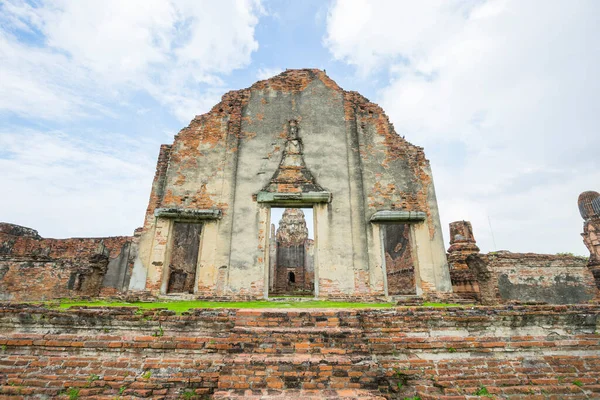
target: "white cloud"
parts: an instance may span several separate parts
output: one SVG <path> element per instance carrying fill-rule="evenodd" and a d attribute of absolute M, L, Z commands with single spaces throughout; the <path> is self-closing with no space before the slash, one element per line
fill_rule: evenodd
<path fill-rule="evenodd" d="M 49 119 L 55 118 L 68 119 L 96 112 L 111 114 L 98 101 L 89 79 L 88 74 L 70 63 L 67 57 L 62 54 L 52 52 L 42 48 L 30 47 L 17 42 L 11 35 L 0 30 L 0 88 L 0 111 L 9 111 L 22 116 Z"/>
<path fill-rule="evenodd" d="M 444 32 L 460 31 L 462 20 L 462 14 L 472 6 L 474 1 L 464 2 L 441 0 L 422 2 L 383 0 L 350 0 L 348 1 L 337 1 L 332 7 L 327 20 L 327 36 L 324 41 L 334 56 L 357 66 L 361 72 L 366 73 L 400 57 L 418 60 L 427 56 L 428 50 L 444 41 Z"/>
<path fill-rule="evenodd" d="M 132 139 L 119 135 L 93 133 L 94 140 L 74 137 L 59 131 L 45 132 L 27 129 L 2 129 L 0 133 L 0 147 L 4 153 L 0 160 L 2 175 L 3 195 L 1 200 L 0 221 L 12 222 L 37 229 L 43 237 L 130 235 L 135 227 L 143 223 L 143 210 L 139 206 L 147 203 L 154 170 L 156 153 L 159 143 L 152 140 Z"/>
<path fill-rule="evenodd" d="M 600 60 L 600 47 L 592 38 L 600 37 L 600 6 L 594 0 L 577 2 L 496 0 L 480 1 L 440 1 L 427 3 L 394 1 L 362 2 L 337 1 L 329 11 L 326 42 L 333 56 L 356 66 L 363 77 L 382 70 L 390 76 L 389 84 L 380 92 L 379 101 L 389 114 L 398 132 L 416 144 L 423 145 L 432 163 L 444 227 L 452 220 L 471 219 L 481 247 L 486 250 L 494 249 L 487 219 L 489 215 L 498 248 L 521 251 L 586 253 L 579 235 L 582 225 L 576 206 L 577 195 L 583 190 L 598 190 L 600 166 L 596 153 L 600 145 L 600 115 L 596 98 L 600 88 L 600 80 L 596 73 Z"/>
<path fill-rule="evenodd" d="M 225 78 L 233 71 L 250 63 L 252 54 L 259 48 L 253 33 L 263 12 L 260 0 L 232 0 L 199 2 L 191 0 L 142 0 L 38 1 L 31 3 L 14 0 L 0 0 L 0 159 L 0 184 L 4 194 L 0 199 L 0 220 L 30 226 L 46 237 L 128 235 L 143 222 L 160 141 L 170 141 L 174 133 L 168 113 L 185 123 L 214 106 L 225 89 Z"/>
<path fill-rule="evenodd" d="M 183 121 L 189 121 L 195 114 L 206 109 L 196 109 L 194 114 L 183 116 L 183 112 L 190 112 L 187 106 L 164 99 L 190 97 L 198 104 L 207 104 L 199 85 L 218 86 L 223 84 L 221 76 L 248 64 L 252 53 L 259 48 L 254 36 L 254 30 L 262 10 L 259 0 L 236 0 L 212 2 L 147 0 L 127 1 L 110 0 L 78 2 L 68 1 L 45 2 L 36 7 L 20 2 L 6 2 L 1 5 L 3 29 L 0 29 L 0 76 L 3 82 L 10 82 L 0 92 L 0 109 L 26 116 L 36 115 L 46 118 L 71 118 L 72 114 L 89 113 L 90 104 L 86 101 L 89 97 L 96 103 L 113 101 L 137 90 L 145 91 L 167 106 Z M 22 43 L 15 34 L 20 30 L 31 34 L 40 33 L 44 46 Z"/>

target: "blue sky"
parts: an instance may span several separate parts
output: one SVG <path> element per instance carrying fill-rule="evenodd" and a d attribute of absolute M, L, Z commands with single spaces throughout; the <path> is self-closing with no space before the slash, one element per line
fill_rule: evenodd
<path fill-rule="evenodd" d="M 45 237 L 128 235 L 142 222 L 160 143 L 166 143 L 197 114 L 208 111 L 226 91 L 243 88 L 288 68 L 321 67 L 345 90 L 355 90 L 383 106 L 399 134 L 424 149 L 432 164 L 445 238 L 449 221 L 470 219 L 482 250 L 587 253 L 579 236 L 582 226 L 575 199 L 583 190 L 600 190 L 599 145 L 600 40 L 600 5 L 597 1 L 437 0 L 418 2 L 389 0 L 303 1 L 234 0 L 228 1 L 22 1 L 0 0 L 0 188 L 0 220 L 32 227 Z"/>

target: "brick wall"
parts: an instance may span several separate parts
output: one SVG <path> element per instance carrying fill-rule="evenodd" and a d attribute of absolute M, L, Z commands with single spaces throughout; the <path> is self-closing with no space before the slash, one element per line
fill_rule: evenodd
<path fill-rule="evenodd" d="M 361 390 L 391 398 L 418 396 L 424 399 L 465 399 L 483 387 L 491 394 L 512 398 L 600 398 L 600 306 L 520 306 L 435 309 L 431 308 L 405 308 L 378 310 L 194 310 L 179 316 L 166 310 L 140 312 L 126 308 L 57 311 L 26 305 L 6 305 L 0 307 L 0 395 L 42 396 L 55 397 L 61 393 L 78 390 L 79 397 L 112 398 L 119 396 L 176 398 L 216 394 L 214 398 L 235 398 L 268 392 L 271 396 L 282 393 L 336 393 L 342 395 Z"/>
<path fill-rule="evenodd" d="M 98 296 L 103 287 L 117 291 L 127 287 L 127 279 L 135 253 L 134 237 L 80 238 L 58 239 L 43 239 L 32 229 L 10 224 L 0 223 L 0 299 L 16 301 L 46 300 L 63 297 Z"/>
<path fill-rule="evenodd" d="M 514 253 L 503 251 L 494 253 L 469 255 L 466 259 L 470 269 L 478 283 L 481 300 L 484 304 L 491 304 L 505 302 L 542 302 L 552 304 L 576 304 L 597 300 L 598 294 L 593 275 L 587 266 L 587 258 L 565 255 L 557 255 L 526 253 Z"/>
<path fill-rule="evenodd" d="M 538 302 L 552 304 L 577 304 L 598 300 L 600 293 L 596 287 L 596 283 L 587 258 L 564 254 L 513 253 L 508 251 L 502 251 L 480 254 L 473 233 L 471 223 L 467 221 L 450 222 L 450 246 L 447 254 L 450 270 L 450 275 L 454 293 L 461 297 L 485 304 L 494 304 L 510 302 Z"/>

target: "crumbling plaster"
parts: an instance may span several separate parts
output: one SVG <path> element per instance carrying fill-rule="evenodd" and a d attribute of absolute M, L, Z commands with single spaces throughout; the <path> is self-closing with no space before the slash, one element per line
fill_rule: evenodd
<path fill-rule="evenodd" d="M 384 295 L 383 261 L 377 224 L 369 221 L 371 215 L 380 210 L 395 209 L 425 212 L 426 220 L 413 225 L 416 258 L 419 265 L 418 291 L 451 291 L 430 167 L 421 148 L 412 145 L 396 134 L 382 110 L 357 93 L 344 91 L 319 70 L 290 70 L 278 76 L 255 84 L 251 88 L 229 93 L 208 113 L 197 117 L 177 135 L 171 148 L 163 145 L 139 251 L 141 263 L 147 271 L 145 290 L 165 293 L 164 275 L 169 252 L 171 220 L 148 216 L 158 207 L 189 209 L 218 209 L 223 212 L 221 218 L 204 222 L 198 266 L 196 293 L 203 296 L 264 297 L 268 292 L 268 232 L 270 228 L 270 207 L 277 204 L 256 202 L 257 192 L 267 185 L 280 163 L 291 121 L 297 121 L 306 166 L 321 187 L 332 195 L 329 203 L 303 203 L 313 207 L 315 222 L 315 295 L 325 297 Z M 298 189 L 292 186 L 281 188 L 282 192 L 293 192 Z M 137 277 L 130 288 L 140 288 Z"/>

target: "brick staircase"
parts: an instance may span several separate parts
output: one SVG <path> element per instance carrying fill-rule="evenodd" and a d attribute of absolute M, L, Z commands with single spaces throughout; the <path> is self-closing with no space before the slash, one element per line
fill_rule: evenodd
<path fill-rule="evenodd" d="M 82 309 L 63 312 L 28 306 L 0 306 L 0 398 L 68 398 L 76 392 L 76 398 L 112 399 L 119 398 L 245 398 L 284 399 L 288 398 L 363 399 L 466 399 L 479 397 L 538 399 L 600 399 L 600 306 L 549 306 L 479 307 L 438 309 L 419 307 L 371 310 L 195 310 L 180 316 L 168 311 L 147 311 L 139 313 L 127 308 L 101 309 Z"/>

